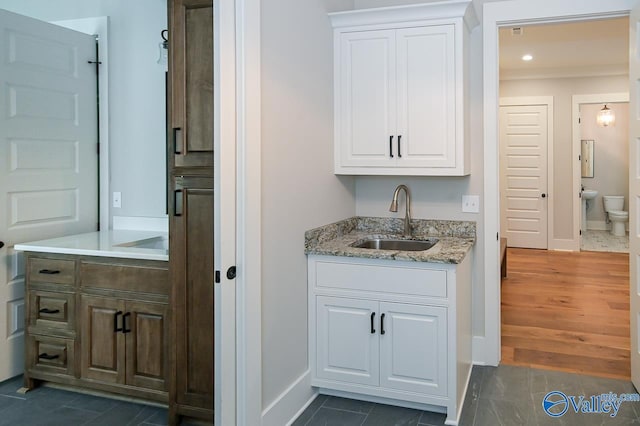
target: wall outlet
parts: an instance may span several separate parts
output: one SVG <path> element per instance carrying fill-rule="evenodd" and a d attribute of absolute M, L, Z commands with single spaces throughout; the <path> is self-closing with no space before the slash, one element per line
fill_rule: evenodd
<path fill-rule="evenodd" d="M 480 208 L 479 203 L 479 195 L 462 195 L 462 212 L 475 213 L 479 213 Z"/>
<path fill-rule="evenodd" d="M 121 202 L 121 192 L 113 192 L 113 201 L 112 203 L 114 208 L 120 208 L 122 207 Z"/>

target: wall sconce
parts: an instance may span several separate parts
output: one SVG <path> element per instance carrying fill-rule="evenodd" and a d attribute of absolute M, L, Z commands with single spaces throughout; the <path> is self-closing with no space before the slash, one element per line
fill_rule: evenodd
<path fill-rule="evenodd" d="M 602 127 L 615 126 L 615 115 L 613 111 L 607 107 L 606 103 L 603 108 L 598 112 L 597 117 L 597 124 Z"/>
<path fill-rule="evenodd" d="M 168 40 L 167 36 L 169 31 L 165 29 L 165 30 L 161 31 L 161 36 L 163 41 L 159 43 L 159 55 L 157 63 L 166 67 L 168 64 Z"/>

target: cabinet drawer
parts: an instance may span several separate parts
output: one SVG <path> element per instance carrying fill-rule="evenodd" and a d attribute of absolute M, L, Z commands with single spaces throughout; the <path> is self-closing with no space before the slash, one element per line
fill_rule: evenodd
<path fill-rule="evenodd" d="M 324 261 L 317 261 L 315 265 L 315 279 L 316 287 L 333 288 L 401 294 L 417 295 L 443 298 L 447 297 L 446 270 L 412 268 L 405 265 L 395 267 L 388 265 L 383 266 L 367 264 L 348 263 Z"/>
<path fill-rule="evenodd" d="M 28 352 L 30 354 L 29 361 L 31 369 L 46 372 L 50 372 L 74 376 L 75 354 L 74 346 L 76 341 L 70 339 L 66 339 L 44 336 L 32 335 L 28 337 Z"/>
<path fill-rule="evenodd" d="M 167 267 L 136 266 L 82 262 L 81 267 L 81 283 L 82 287 L 102 288 L 107 289 L 168 295 L 170 291 L 168 272 Z"/>
<path fill-rule="evenodd" d="M 56 328 L 69 330 L 73 330 L 75 326 L 75 297 L 73 293 L 61 293 L 32 290 L 29 294 L 30 300 L 30 305 L 29 321 L 32 326 L 48 328 Z"/>
<path fill-rule="evenodd" d="M 29 258 L 29 278 L 31 282 L 56 283 L 74 285 L 75 269 L 75 261 L 73 260 L 34 258 Z"/>

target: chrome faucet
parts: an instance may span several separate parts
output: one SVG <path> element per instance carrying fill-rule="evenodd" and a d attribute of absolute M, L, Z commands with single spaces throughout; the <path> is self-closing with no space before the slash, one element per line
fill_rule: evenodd
<path fill-rule="evenodd" d="M 409 189 L 406 185 L 402 184 L 398 185 L 394 192 L 392 201 L 390 206 L 389 211 L 394 212 L 398 212 L 398 197 L 400 190 L 405 190 L 406 208 L 404 227 L 404 236 L 408 237 L 412 236 L 410 223 L 411 219 L 410 204 L 410 193 Z"/>

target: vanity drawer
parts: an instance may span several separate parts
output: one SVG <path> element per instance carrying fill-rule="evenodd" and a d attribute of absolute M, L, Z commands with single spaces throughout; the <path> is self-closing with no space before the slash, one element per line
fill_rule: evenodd
<path fill-rule="evenodd" d="M 325 261 L 315 261 L 315 285 L 319 288 L 326 288 L 343 289 L 413 295 L 443 298 L 447 298 L 447 271 L 435 269 L 425 269 L 414 267 L 409 267 L 405 264 L 396 266 L 388 264 L 384 265 L 376 265 L 356 262 L 352 263 Z"/>
<path fill-rule="evenodd" d="M 169 296 L 170 291 L 169 275 L 166 262 L 158 262 L 158 266 L 134 266 L 118 264 L 108 264 L 88 262 L 81 262 L 81 283 L 82 287 L 100 288 L 105 289 L 160 294 Z"/>
<path fill-rule="evenodd" d="M 32 370 L 74 376 L 75 354 L 75 348 L 74 350 L 75 341 L 71 339 L 67 339 L 35 335 L 28 336 L 29 354 L 30 365 Z"/>
<path fill-rule="evenodd" d="M 63 329 L 68 330 L 73 330 L 75 326 L 75 297 L 74 293 L 62 293 L 33 290 L 29 292 L 30 302 L 30 310 L 29 317 L 30 325 L 38 327 Z"/>
<path fill-rule="evenodd" d="M 75 281 L 75 260 L 41 258 L 31 257 L 29 260 L 29 278 L 31 282 L 66 284 L 73 285 Z"/>

